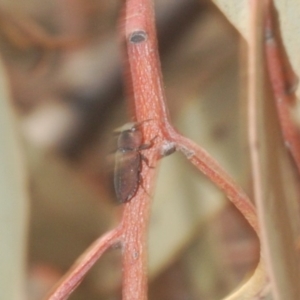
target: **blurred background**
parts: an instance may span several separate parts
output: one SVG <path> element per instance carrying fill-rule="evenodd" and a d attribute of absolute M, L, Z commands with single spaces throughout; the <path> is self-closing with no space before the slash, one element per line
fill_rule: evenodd
<path fill-rule="evenodd" d="M 26 183 L 29 195 L 28 246 L 21 250 L 27 255 L 26 280 L 26 298 L 32 300 L 41 299 L 51 287 L 68 269 L 80 254 L 98 237 L 117 224 L 122 207 L 117 205 L 113 188 L 113 167 L 116 142 L 113 130 L 131 120 L 127 112 L 122 83 L 120 39 L 117 30 L 121 1 L 72 0 L 36 1 L 0 0 L 0 48 L 9 94 L 6 99 L 12 104 L 21 138 L 21 148 L 27 171 Z M 242 54 L 245 50 L 245 42 L 217 8 L 208 0 L 155 0 L 159 46 L 169 109 L 174 126 L 206 149 L 234 178 L 251 196 L 249 168 L 246 139 L 244 91 L 245 71 Z M 162 160 L 158 176 L 150 227 L 149 252 L 150 299 L 195 300 L 208 300 L 221 299 L 250 276 L 257 263 L 259 247 L 256 236 L 240 214 L 217 188 L 188 163 L 182 155 L 176 153 Z M 120 250 L 114 249 L 105 254 L 70 298 L 74 300 L 93 299 L 111 300 L 120 299 L 121 277 Z"/>

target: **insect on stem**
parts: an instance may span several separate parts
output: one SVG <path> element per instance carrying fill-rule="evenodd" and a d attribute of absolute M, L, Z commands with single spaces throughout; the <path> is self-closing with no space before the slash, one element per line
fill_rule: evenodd
<path fill-rule="evenodd" d="M 115 159 L 114 186 L 118 202 L 121 203 L 125 203 L 129 201 L 133 198 L 142 182 L 141 174 L 142 168 L 142 162 L 149 160 L 140 152 L 153 146 L 153 138 L 149 144 L 143 144 L 143 136 L 141 131 L 139 128 L 143 123 L 151 120 L 147 120 L 138 123 L 134 123 L 127 129 L 120 131 L 117 144 L 118 146 L 116 153 Z M 150 165 L 146 163 L 149 166 Z"/>

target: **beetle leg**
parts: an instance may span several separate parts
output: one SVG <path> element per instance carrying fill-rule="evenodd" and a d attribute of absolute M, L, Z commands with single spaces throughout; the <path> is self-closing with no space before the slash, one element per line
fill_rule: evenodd
<path fill-rule="evenodd" d="M 154 167 L 152 166 L 150 166 L 149 161 L 147 157 L 140 153 L 141 159 L 142 160 L 144 161 L 148 168 L 154 169 Z"/>
<path fill-rule="evenodd" d="M 143 179 L 141 173 L 139 173 L 139 184 L 146 194 L 150 197 L 152 197 L 150 195 L 145 188 L 143 184 Z"/>
<path fill-rule="evenodd" d="M 159 136 L 157 135 L 151 139 L 149 143 L 141 145 L 139 148 L 139 150 L 143 150 L 148 149 L 153 146 L 153 141 Z"/>

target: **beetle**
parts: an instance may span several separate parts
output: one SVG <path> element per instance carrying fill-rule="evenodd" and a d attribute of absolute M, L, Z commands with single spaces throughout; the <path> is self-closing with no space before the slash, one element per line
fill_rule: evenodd
<path fill-rule="evenodd" d="M 136 193 L 139 187 L 142 182 L 141 174 L 142 168 L 142 161 L 145 161 L 148 166 L 148 160 L 140 151 L 150 148 L 154 139 L 152 139 L 150 144 L 143 144 L 143 137 L 142 133 L 139 128 L 145 121 L 137 123 L 127 124 L 131 126 L 127 129 L 120 131 L 117 144 L 118 147 L 115 156 L 114 185 L 115 190 L 118 202 L 121 203 L 125 203 L 131 200 Z"/>

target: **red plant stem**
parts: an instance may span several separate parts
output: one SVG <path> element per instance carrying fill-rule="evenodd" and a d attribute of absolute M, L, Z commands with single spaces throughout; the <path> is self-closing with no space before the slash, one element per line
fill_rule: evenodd
<path fill-rule="evenodd" d="M 253 228 L 257 234 L 259 234 L 259 230 L 257 218 L 256 211 L 254 206 L 246 194 L 234 181 L 222 168 L 207 152 L 192 141 L 184 137 L 177 133 L 174 133 L 173 137 L 175 141 L 176 139 L 178 149 L 183 152 L 183 153 L 187 158 L 192 163 L 205 175 L 222 190 L 231 201 L 243 215 L 249 223 Z"/>
<path fill-rule="evenodd" d="M 134 98 L 134 116 L 137 121 L 154 120 L 150 124 L 158 127 L 154 130 L 159 135 L 163 134 L 166 138 L 168 134 L 165 129 L 169 126 L 169 116 L 166 104 L 159 58 L 152 0 L 127 0 L 125 10 L 125 23 L 124 28 L 127 45 L 127 54 L 129 73 L 131 77 L 131 82 L 133 83 L 132 90 Z M 132 33 L 137 31 L 142 31 L 146 33 L 146 41 L 135 44 L 129 41 Z M 151 138 L 151 134 L 149 137 L 145 132 L 146 138 Z"/>
<path fill-rule="evenodd" d="M 72 267 L 64 276 L 53 290 L 45 299 L 50 300 L 62 300 L 67 299 L 74 290 L 81 282 L 86 274 L 99 258 L 107 249 L 113 245 L 118 243 L 120 237 L 121 231 L 119 227 L 107 233 L 94 242 L 77 260 Z"/>
<path fill-rule="evenodd" d="M 125 205 L 122 221 L 123 241 L 123 248 L 122 257 L 123 261 L 122 288 L 122 300 L 146 300 L 148 287 L 147 280 L 147 273 L 148 269 L 147 258 L 147 233 L 151 200 L 146 191 L 150 191 L 154 182 L 154 178 L 153 177 L 155 173 L 153 169 L 148 169 L 143 172 L 143 189 L 139 189 L 138 193 L 130 202 Z"/>
<path fill-rule="evenodd" d="M 133 111 L 134 118 L 137 122 L 141 122 L 145 120 L 152 120 L 149 122 L 145 122 L 142 128 L 145 143 L 155 138 L 154 145 L 150 149 L 143 152 L 146 157 L 151 168 L 147 167 L 142 169 L 141 178 L 143 178 L 142 186 L 132 200 L 125 204 L 122 221 L 123 235 L 123 269 L 122 296 L 124 300 L 143 300 L 147 299 L 147 232 L 150 209 L 150 201 L 149 194 L 153 186 L 155 173 L 153 168 L 156 164 L 158 159 L 158 150 L 166 135 L 168 115 L 167 109 L 165 103 L 165 96 L 163 90 L 157 43 L 153 8 L 151 0 L 128 0 L 125 4 L 125 8 L 123 12 L 124 21 L 123 28 L 123 33 L 126 43 L 126 52 L 127 56 L 125 59 L 127 69 L 127 73 L 130 78 L 127 78 L 127 88 L 132 94 L 133 98 L 131 104 Z M 132 38 L 136 32 L 142 32 L 144 40 L 136 43 Z"/>
<path fill-rule="evenodd" d="M 125 32 L 127 61 L 130 77 L 126 83 L 132 85 L 127 89 L 133 92 L 133 106 L 135 119 L 139 122 L 150 120 L 154 121 L 145 123 L 144 136 L 146 142 L 156 135 L 155 145 L 146 152 L 151 166 L 155 165 L 158 155 L 154 156 L 161 148 L 163 143 L 174 142 L 177 146 L 197 168 L 212 180 L 216 185 L 220 187 L 246 218 L 257 233 L 258 227 L 255 209 L 245 193 L 206 152 L 194 143 L 178 134 L 170 124 L 164 94 L 157 45 L 153 9 L 150 0 L 127 0 L 125 8 Z M 123 262 L 123 299 L 130 300 L 142 300 L 147 299 L 147 282 L 146 267 L 147 263 L 146 248 L 147 235 L 146 234 L 150 208 L 149 203 L 149 196 L 140 188 L 138 194 L 125 206 L 123 218 L 124 245 Z M 153 175 L 148 168 L 143 168 L 142 177 L 145 182 L 146 190 L 149 191 Z M 133 33 L 139 31 L 147 34 L 146 39 L 139 43 L 132 43 L 130 39 Z"/>
<path fill-rule="evenodd" d="M 253 228 L 258 232 L 258 226 L 254 207 L 246 195 L 241 189 L 208 153 L 193 142 L 177 133 L 175 129 L 170 125 L 167 107 L 165 101 L 165 97 L 158 53 L 153 9 L 151 0 L 126 0 L 123 15 L 124 19 L 123 30 L 126 42 L 126 60 L 127 74 L 131 77 L 127 79 L 127 88 L 133 94 L 132 104 L 134 119 L 139 122 L 152 120 L 141 125 L 145 143 L 153 139 L 153 147 L 143 151 L 149 162 L 150 167 L 143 167 L 141 173 L 142 183 L 135 196 L 125 204 L 122 218 L 121 226 L 107 234 L 94 243 L 81 257 L 78 261 L 62 280 L 58 287 L 47 299 L 56 300 L 66 299 L 81 281 L 83 277 L 108 247 L 120 241 L 123 248 L 123 283 L 122 288 L 123 300 L 147 300 L 147 232 L 150 209 L 150 199 L 149 194 L 154 184 L 155 167 L 165 146 L 173 143 L 197 168 L 207 176 L 221 189 L 243 214 Z M 137 42 L 132 42 L 132 34 L 137 31 L 145 33 L 144 40 Z"/>
<path fill-rule="evenodd" d="M 295 85 L 295 76 L 290 66 L 284 56 L 283 49 L 278 42 L 278 36 L 275 31 L 272 1 L 267 1 L 268 6 L 267 7 L 265 19 L 265 48 L 268 71 L 274 95 L 282 133 L 286 146 L 290 151 L 295 162 L 298 170 L 300 174 L 300 138 L 299 131 L 292 119 L 292 112 L 291 114 L 292 106 L 297 99 L 293 90 L 293 85 Z"/>
<path fill-rule="evenodd" d="M 133 94 L 134 106 L 133 104 L 135 118 L 139 122 L 146 120 L 154 120 L 148 123 L 143 133 L 146 141 L 158 135 L 153 147 L 149 151 L 152 155 L 149 159 L 150 165 L 154 165 L 157 157 L 153 156 L 156 147 L 158 152 L 164 142 L 174 142 L 179 150 L 181 150 L 194 165 L 224 191 L 228 197 L 242 213 L 258 233 L 258 227 L 255 209 L 245 193 L 206 152 L 194 143 L 178 134 L 169 123 L 162 82 L 154 22 L 153 8 L 150 0 L 127 0 L 125 11 L 125 36 L 127 44 L 126 51 L 130 78 L 127 82 L 132 83 L 131 89 Z M 124 229 L 123 288 L 123 298 L 132 300 L 146 299 L 146 272 L 145 268 L 146 258 L 146 252 L 143 248 L 146 244 L 146 233 L 149 210 L 149 200 L 146 194 L 141 191 L 126 206 L 123 219 Z M 133 33 L 139 31 L 144 32 L 148 35 L 145 40 L 139 43 L 130 42 Z M 142 175 L 143 180 L 147 180 L 146 188 L 150 183 L 147 172 L 143 170 Z"/>

